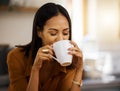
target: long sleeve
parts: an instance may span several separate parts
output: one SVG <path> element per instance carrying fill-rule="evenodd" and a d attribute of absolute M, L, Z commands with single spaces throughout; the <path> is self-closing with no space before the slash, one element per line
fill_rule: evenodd
<path fill-rule="evenodd" d="M 8 69 L 9 73 L 10 81 L 9 91 L 26 91 L 27 83 L 27 78 L 25 74 L 25 65 L 21 57 L 19 56 L 19 52 L 17 55 L 17 52 L 13 51 L 11 51 L 8 55 L 7 59 Z M 18 58 L 20 57 L 20 59 Z"/>

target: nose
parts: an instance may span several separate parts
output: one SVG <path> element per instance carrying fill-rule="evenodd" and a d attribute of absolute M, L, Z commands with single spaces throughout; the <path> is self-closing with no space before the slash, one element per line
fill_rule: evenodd
<path fill-rule="evenodd" d="M 64 40 L 64 36 L 61 34 L 59 34 L 57 38 L 57 41 Z"/>

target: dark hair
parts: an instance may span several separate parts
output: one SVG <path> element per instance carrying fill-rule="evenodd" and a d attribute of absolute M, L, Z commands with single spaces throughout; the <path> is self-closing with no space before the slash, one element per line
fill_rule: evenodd
<path fill-rule="evenodd" d="M 33 61 L 34 61 L 36 54 L 39 48 L 42 47 L 42 40 L 39 36 L 38 38 L 37 31 L 43 31 L 43 28 L 47 20 L 48 20 L 53 17 L 58 15 L 59 14 L 63 14 L 61 15 L 65 16 L 68 21 L 70 30 L 70 38 L 68 39 L 71 39 L 71 20 L 69 15 L 66 9 L 62 6 L 58 4 L 52 3 L 47 3 L 45 4 L 39 8 L 35 15 L 33 23 L 33 27 L 32 40 L 29 44 L 22 46 L 18 46 L 21 47 L 22 47 L 25 52 L 25 56 L 29 56 L 30 49 L 32 53 L 32 57 Z M 39 30 L 37 29 L 39 26 Z"/>

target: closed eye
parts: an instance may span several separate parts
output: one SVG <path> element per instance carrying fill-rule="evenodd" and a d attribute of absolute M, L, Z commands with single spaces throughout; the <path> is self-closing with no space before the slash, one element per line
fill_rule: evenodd
<path fill-rule="evenodd" d="M 63 35 L 69 35 L 69 33 L 63 33 Z"/>
<path fill-rule="evenodd" d="M 56 33 L 52 33 L 49 35 L 53 36 L 56 36 Z"/>

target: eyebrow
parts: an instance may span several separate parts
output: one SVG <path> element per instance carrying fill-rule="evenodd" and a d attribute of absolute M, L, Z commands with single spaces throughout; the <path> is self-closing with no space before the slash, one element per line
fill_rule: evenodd
<path fill-rule="evenodd" d="M 52 28 L 47 29 L 49 30 L 53 30 L 58 31 L 58 29 Z M 63 32 L 65 30 L 69 30 L 69 28 L 65 28 L 64 30 L 63 28 Z"/>

